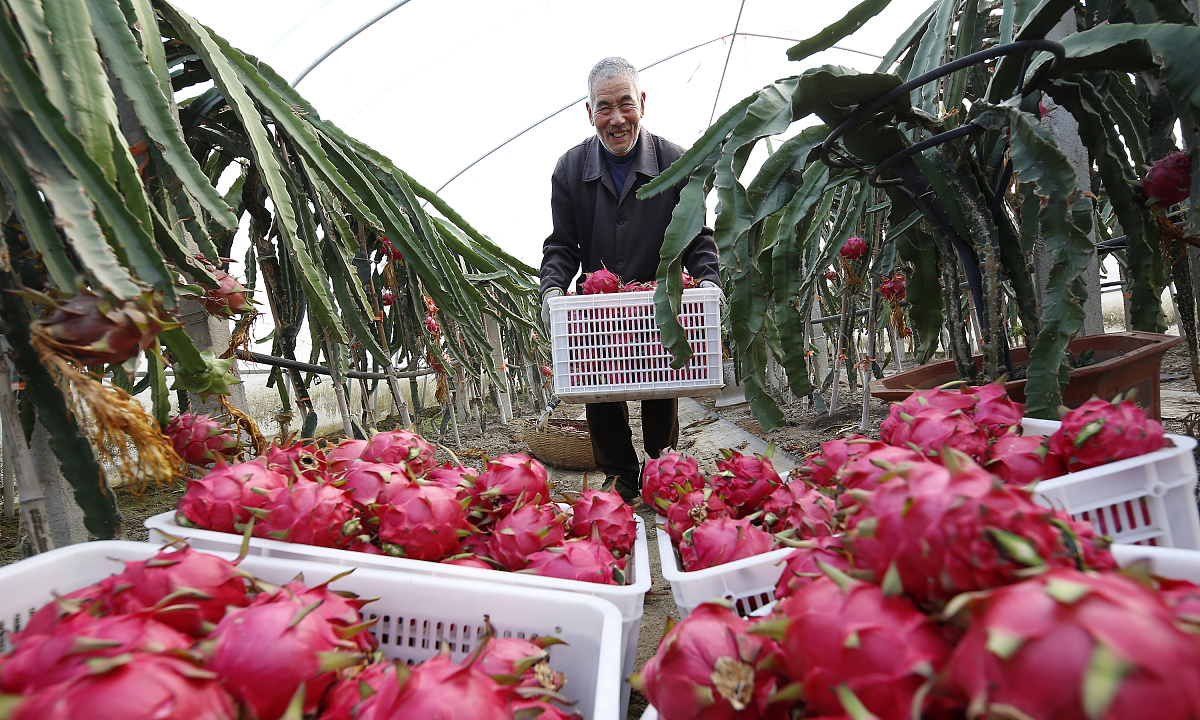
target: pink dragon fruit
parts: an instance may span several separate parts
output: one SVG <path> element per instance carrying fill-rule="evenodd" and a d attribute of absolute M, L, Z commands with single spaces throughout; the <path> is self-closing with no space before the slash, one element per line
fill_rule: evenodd
<path fill-rule="evenodd" d="M 846 240 L 840 249 L 839 254 L 848 260 L 856 260 L 862 257 L 867 251 L 867 243 L 862 237 L 852 236 Z"/>
<path fill-rule="evenodd" d="M 839 438 L 822 443 L 818 452 L 808 457 L 797 470 L 794 476 L 818 487 L 838 487 L 835 476 L 843 465 L 854 459 L 863 455 L 869 455 L 887 446 L 885 443 L 856 435 L 848 438 Z"/>
<path fill-rule="evenodd" d="M 10 656 L 0 661 L 0 692 L 26 695 L 89 672 L 88 663 L 97 658 L 110 658 L 136 651 L 158 653 L 173 650 L 187 650 L 194 642 L 191 637 L 159 621 L 152 610 L 97 618 L 85 613 L 73 615 L 58 626 L 54 633 L 23 637 Z"/>
<path fill-rule="evenodd" d="M 101 584 L 107 596 L 104 603 L 109 612 L 119 614 L 154 609 L 159 610 L 159 621 L 194 637 L 202 637 L 212 624 L 221 619 L 229 606 L 246 606 L 249 602 L 247 582 L 251 576 L 225 559 L 206 553 L 196 551 L 185 545 L 177 549 L 165 548 L 148 560 L 127 562 L 124 572 L 106 578 Z"/>
<path fill-rule="evenodd" d="M 480 473 L 474 468 L 453 464 L 447 462 L 440 466 L 434 467 L 424 478 L 427 483 L 470 494 Z"/>
<path fill-rule="evenodd" d="M 270 446 L 264 456 L 268 468 L 284 474 L 289 477 L 300 477 L 312 481 L 321 481 L 328 473 L 328 464 L 324 455 L 311 440 L 301 440 L 297 442 L 289 442 L 277 439 Z"/>
<path fill-rule="evenodd" d="M 868 452 L 849 459 L 838 471 L 834 484 L 849 490 L 872 491 L 882 482 L 894 476 L 894 468 L 898 465 L 906 463 L 923 463 L 930 460 L 925 455 L 906 447 L 897 447 L 879 444 L 881 447 L 872 447 Z"/>
<path fill-rule="evenodd" d="M 1190 718 L 1200 715 L 1200 648 L 1194 636 L 1174 626 L 1174 613 L 1154 591 L 1116 573 L 1093 574 L 1067 568 L 1053 568 L 1021 582 L 963 598 L 955 604 L 964 606 L 968 628 L 947 663 L 946 686 L 968 698 L 972 712 L 982 717 L 997 713 L 1034 720 L 1123 720 Z"/>
<path fill-rule="evenodd" d="M 367 447 L 368 441 L 363 439 L 347 439 L 340 442 L 335 446 L 326 450 L 324 454 L 327 475 L 333 478 L 342 473 L 352 461 L 362 459 L 363 450 Z"/>
<path fill-rule="evenodd" d="M 460 717 L 475 720 L 511 720 L 510 704 L 519 697 L 515 688 L 501 684 L 476 667 L 470 658 L 462 664 L 453 663 L 448 654 L 441 654 L 411 668 L 398 663 L 387 667 L 379 684 L 379 692 L 366 699 L 358 708 L 358 720 L 393 720 L 399 718 L 420 718 L 424 720 L 455 720 Z"/>
<path fill-rule="evenodd" d="M 264 457 L 249 461 L 215 468 L 199 479 L 188 478 L 186 491 L 177 506 L 176 521 L 180 525 L 230 533 L 239 532 L 238 528 L 251 518 L 250 508 L 261 508 L 266 501 L 264 492 L 287 487 L 288 477 L 268 468 Z"/>
<path fill-rule="evenodd" d="M 894 303 L 904 300 L 906 292 L 905 283 L 905 278 L 901 271 L 897 270 L 894 275 L 886 276 L 881 280 L 879 290 L 884 299 Z"/>
<path fill-rule="evenodd" d="M 539 720 L 580 720 L 581 716 L 577 711 L 569 714 L 550 703 L 542 700 L 518 698 L 510 703 L 510 709 L 514 718 L 535 717 Z"/>
<path fill-rule="evenodd" d="M 1008 395 L 1005 387 L 997 381 L 986 385 L 966 388 L 963 393 L 972 393 L 978 400 L 968 412 L 979 426 L 983 428 L 987 435 L 992 438 L 1000 438 L 1011 433 L 1020 433 L 1020 424 L 1025 412 L 1024 404 L 1014 402 Z"/>
<path fill-rule="evenodd" d="M 547 471 L 542 463 L 524 454 L 507 454 L 490 460 L 481 474 L 475 486 L 475 494 L 484 503 L 498 514 L 502 516 L 511 510 L 519 498 L 528 503 L 544 503 L 550 501 L 550 491 Z"/>
<path fill-rule="evenodd" d="M 226 462 L 236 457 L 238 450 L 237 434 L 209 416 L 184 413 L 171 419 L 162 432 L 170 439 L 176 452 L 186 464 L 204 467 L 210 467 L 220 460 Z"/>
<path fill-rule="evenodd" d="M 355 711 L 365 699 L 377 693 L 387 675 L 387 669 L 393 665 L 389 661 L 375 661 L 360 668 L 356 667 L 347 668 L 339 678 L 330 686 L 321 703 L 320 720 L 355 720 L 358 716 Z"/>
<path fill-rule="evenodd" d="M 441 487 L 414 483 L 403 487 L 390 498 L 388 504 L 373 506 L 372 510 L 378 521 L 378 533 L 383 550 L 391 555 L 418 560 L 437 561 L 448 556 L 459 554 L 462 550 L 461 538 L 471 530 L 464 513 L 465 501 L 459 500 L 455 492 Z"/>
<path fill-rule="evenodd" d="M 722 498 L 709 487 L 685 493 L 674 503 L 667 507 L 665 529 L 675 545 L 679 545 L 685 532 L 711 518 L 720 517 L 732 517 L 731 511 Z"/>
<path fill-rule="evenodd" d="M 96 583 L 57 597 L 35 611 L 26 624 L 20 631 L 11 636 L 13 645 L 18 647 L 25 639 L 36 636 L 53 634 L 61 624 L 71 621 L 88 622 L 93 620 L 104 612 L 104 602 L 108 593 L 100 583 Z"/>
<path fill-rule="evenodd" d="M 829 567 L 827 577 L 819 578 L 779 602 L 772 614 L 773 619 L 759 623 L 749 631 L 777 639 L 782 649 L 778 656 L 787 677 L 802 686 L 801 695 L 807 712 L 813 715 L 836 715 L 853 713 L 851 695 L 879 720 L 903 720 L 922 716 L 923 688 L 946 663 L 950 649 L 933 620 L 916 608 L 910 600 L 902 596 L 887 596 L 879 586 L 857 580 Z"/>
<path fill-rule="evenodd" d="M 530 640 L 512 637 L 503 638 L 493 637 L 483 648 L 474 663 L 479 670 L 502 681 L 516 678 L 515 687 L 538 688 L 557 692 L 565 685 L 566 679 L 563 673 L 552 670 L 548 662 L 549 654 L 545 648 L 563 642 L 553 637 L 540 637 Z"/>
<path fill-rule="evenodd" d="M 488 544 L 489 556 L 514 572 L 527 566 L 530 555 L 544 548 L 560 544 L 565 540 L 566 515 L 557 506 L 549 504 L 519 504 L 509 514 L 497 521 Z"/>
<path fill-rule="evenodd" d="M 882 441 L 891 445 L 913 447 L 928 455 L 938 455 L 944 447 L 951 447 L 981 461 L 985 457 L 988 444 L 987 433 L 964 411 L 953 411 L 931 405 L 920 408 L 911 414 L 900 411 L 893 405 L 889 415 L 880 425 L 880 436 Z"/>
<path fill-rule="evenodd" d="M 378 640 L 368 629 L 376 624 L 374 620 L 364 622 L 360 612 L 362 607 L 370 602 L 348 592 L 329 590 L 329 585 L 336 577 L 319 585 L 308 586 L 298 579 L 260 593 L 250 605 L 290 601 L 305 607 L 315 605 L 313 612 L 329 623 L 341 639 L 350 641 L 363 652 L 372 652 L 378 648 Z"/>
<path fill-rule="evenodd" d="M 985 468 L 1007 482 L 1019 485 L 1028 485 L 1053 476 L 1048 474 L 1046 459 L 1048 448 L 1046 439 L 1039 436 L 1006 435 L 997 439 L 988 450 Z"/>
<path fill-rule="evenodd" d="M 1168 155 L 1154 164 L 1141 183 L 1141 193 L 1148 204 L 1166 207 L 1182 202 L 1191 195 L 1191 176 L 1192 160 L 1188 151 L 1179 151 Z"/>
<path fill-rule="evenodd" d="M 91 366 L 108 363 L 115 364 L 122 363 L 155 344 L 159 332 L 181 326 L 163 310 L 161 293 L 148 291 L 131 300 L 121 301 L 107 295 L 83 288 L 75 296 L 59 299 L 32 291 L 22 291 L 22 294 L 47 305 L 48 315 L 31 323 L 31 331 L 55 353 L 73 358 L 82 365 Z"/>
<path fill-rule="evenodd" d="M 399 429 L 377 433 L 371 437 L 360 455 L 361 459 L 374 462 L 383 462 L 401 465 L 408 468 L 413 478 L 421 478 L 436 466 L 434 447 L 418 434 L 409 430 Z"/>
<path fill-rule="evenodd" d="M 595 272 L 586 274 L 586 279 L 580 284 L 582 294 L 590 294 L 613 293 L 620 292 L 621 286 L 621 279 L 605 267 Z"/>
<path fill-rule="evenodd" d="M 643 501 L 660 512 L 665 507 L 664 503 L 674 503 L 678 498 L 681 486 L 686 491 L 702 488 L 705 483 L 696 460 L 673 451 L 663 450 L 657 458 L 647 458 L 643 474 L 643 484 L 641 494 Z"/>
<path fill-rule="evenodd" d="M 704 603 L 695 608 L 686 618 L 668 629 L 655 654 L 629 681 L 657 710 L 662 720 L 726 719 L 743 718 L 750 720 L 787 717 L 780 711 L 770 712 L 767 701 L 784 682 L 771 668 L 779 648 L 771 638 L 749 634 L 751 624 L 721 603 Z M 784 702 L 774 707 L 782 709 Z"/>
<path fill-rule="evenodd" d="M 465 553 L 448 557 L 441 560 L 440 563 L 444 564 L 490 570 L 496 569 L 493 566 L 481 557 L 472 553 Z"/>
<path fill-rule="evenodd" d="M 352 544 L 359 533 L 361 523 L 350 497 L 341 489 L 331 484 L 315 482 L 296 477 L 289 486 L 265 491 L 265 501 L 261 507 L 250 510 L 258 519 L 253 529 L 253 536 L 322 547 L 345 548 Z"/>
<path fill-rule="evenodd" d="M 1067 472 L 1074 472 L 1159 450 L 1169 444 L 1161 424 L 1147 416 L 1145 412 L 1130 400 L 1117 397 L 1112 403 L 1094 397 L 1076 409 L 1068 410 L 1062 414 L 1060 427 L 1049 437 L 1049 453 L 1063 459 Z"/>
<path fill-rule="evenodd" d="M 636 539 L 637 527 L 632 508 L 624 502 L 616 491 L 602 492 L 586 488 L 576 497 L 571 500 L 571 517 L 568 530 L 569 536 L 581 538 L 590 538 L 594 532 L 598 533 L 601 542 L 616 555 L 626 555 L 632 550 Z"/>
<path fill-rule="evenodd" d="M 411 480 L 406 468 L 390 463 L 353 460 L 347 464 L 335 483 L 342 491 L 346 493 L 353 504 L 360 509 L 377 502 L 384 489 L 390 486 L 403 486 L 409 484 Z"/>
<path fill-rule="evenodd" d="M 254 307 L 248 296 L 247 290 L 236 278 L 219 268 L 210 268 L 211 272 L 218 278 L 219 284 L 217 288 L 206 288 L 202 302 L 207 312 L 211 314 L 228 318 L 253 311 Z"/>
<path fill-rule="evenodd" d="M 303 713 L 310 713 L 316 710 L 324 693 L 336 678 L 336 670 L 359 662 L 362 658 L 354 643 L 341 637 L 336 626 L 317 610 L 320 604 L 303 605 L 300 601 L 277 596 L 273 600 L 230 611 L 212 631 L 206 668 L 216 673 L 227 690 L 247 706 L 251 716 L 262 720 L 281 717 L 298 690 L 303 689 Z"/>
<path fill-rule="evenodd" d="M 110 720 L 116 716 L 124 720 L 235 720 L 238 716 L 233 700 L 212 674 L 201 669 L 188 660 L 175 655 L 143 652 L 134 652 L 96 662 L 92 672 L 78 675 L 67 681 L 46 687 L 22 700 L 12 711 L 9 720 Z"/>
<path fill-rule="evenodd" d="M 381 294 L 380 301 L 383 306 L 390 306 L 394 304 L 395 300 L 394 294 L 389 290 L 383 290 Z"/>
<path fill-rule="evenodd" d="M 718 473 L 710 478 L 710 483 L 716 492 L 721 495 L 736 517 L 741 518 L 747 517 L 757 511 L 761 502 L 782 483 L 770 460 L 775 447 L 771 443 L 764 454 L 749 457 L 733 450 L 721 449 L 724 459 L 717 461 L 716 465 Z"/>
<path fill-rule="evenodd" d="M 848 518 L 852 530 L 842 540 L 862 569 L 874 571 L 876 580 L 884 583 L 892 573 L 906 592 L 922 607 L 938 609 L 959 593 L 982 590 L 1011 583 L 1025 575 L 1032 566 L 1074 566 L 1083 560 L 1072 537 L 1053 511 L 1036 504 L 1028 490 L 994 480 L 981 482 L 986 473 L 960 453 L 944 457 L 952 468 L 929 463 L 898 467 L 898 476 L 864 498 L 865 507 Z M 942 477 L 921 487 L 920 475 Z"/>
<path fill-rule="evenodd" d="M 787 557 L 784 570 L 776 586 L 775 597 L 780 600 L 792 594 L 799 588 L 810 584 L 826 574 L 820 569 L 818 562 L 847 573 L 851 573 L 851 562 L 839 536 L 822 536 L 803 541 Z"/>
<path fill-rule="evenodd" d="M 624 585 L 624 578 L 611 553 L 597 538 L 571 539 L 561 545 L 550 547 L 529 555 L 527 567 L 522 571 L 535 575 L 604 584 Z"/>
<path fill-rule="evenodd" d="M 775 546 L 775 537 L 753 525 L 749 518 L 739 519 L 719 517 L 709 519 L 683 533 L 679 548 L 685 571 L 693 571 L 724 564 L 771 551 Z"/>
<path fill-rule="evenodd" d="M 927 407 L 939 408 L 951 412 L 958 410 L 969 414 L 981 398 L 972 393 L 963 391 L 962 382 L 956 381 L 939 386 L 923 390 L 916 390 L 903 400 L 899 402 L 892 402 L 889 408 L 889 417 L 899 413 L 914 414 Z"/>
<path fill-rule="evenodd" d="M 763 501 L 762 508 L 765 514 L 763 518 L 763 529 L 773 534 L 792 530 L 794 539 L 806 539 L 811 537 L 832 535 L 837 524 L 834 515 L 836 508 L 835 502 L 826 495 L 814 488 L 809 488 L 802 483 L 797 482 L 784 484 L 777 488 Z"/>

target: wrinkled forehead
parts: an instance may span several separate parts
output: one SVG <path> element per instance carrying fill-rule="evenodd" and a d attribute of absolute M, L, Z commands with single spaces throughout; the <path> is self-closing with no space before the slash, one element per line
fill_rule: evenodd
<path fill-rule="evenodd" d="M 610 104 L 627 100 L 636 100 L 639 94 L 636 83 L 626 74 L 615 73 L 610 75 L 596 78 L 591 88 L 590 98 L 594 105 Z M 605 97 L 600 97 L 601 93 Z"/>

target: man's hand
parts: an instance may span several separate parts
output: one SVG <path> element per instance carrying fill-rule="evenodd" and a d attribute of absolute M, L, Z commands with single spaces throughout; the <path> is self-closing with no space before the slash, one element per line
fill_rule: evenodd
<path fill-rule="evenodd" d="M 715 282 L 711 280 L 702 280 L 697 287 L 702 288 L 709 288 L 716 289 L 719 293 L 719 306 L 721 315 L 723 316 L 727 309 L 727 301 L 722 288 Z"/>
<path fill-rule="evenodd" d="M 541 320 L 543 325 L 547 331 L 551 331 L 550 320 L 550 312 L 549 299 L 563 295 L 563 291 L 559 288 L 554 287 L 546 290 L 542 297 L 541 314 Z"/>

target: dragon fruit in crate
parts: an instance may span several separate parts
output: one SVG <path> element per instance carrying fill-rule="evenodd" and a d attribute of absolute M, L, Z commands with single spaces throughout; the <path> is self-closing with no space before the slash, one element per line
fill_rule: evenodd
<path fill-rule="evenodd" d="M 583 295 L 592 294 L 616 293 L 621 291 L 621 279 L 606 268 L 602 268 L 594 273 L 587 273 L 585 278 L 580 287 Z"/>
<path fill-rule="evenodd" d="M 783 683 L 782 678 L 771 669 L 779 648 L 771 638 L 749 634 L 751 624 L 722 603 L 704 603 L 695 608 L 686 618 L 668 629 L 656 653 L 630 681 L 657 710 L 661 720 L 732 719 L 757 720 L 761 718 L 785 718 L 784 703 L 768 706 L 768 700 Z"/>
<path fill-rule="evenodd" d="M 297 477 L 289 486 L 266 491 L 266 500 L 261 507 L 250 510 L 257 520 L 252 532 L 254 536 L 287 542 L 334 548 L 346 548 L 355 542 L 362 525 L 350 496 L 332 484 L 315 482 Z"/>
<path fill-rule="evenodd" d="M 568 534 L 573 537 L 588 538 L 595 532 L 606 547 L 616 555 L 622 556 L 628 554 L 633 548 L 636 539 L 637 527 L 632 507 L 625 503 L 616 491 L 603 492 L 589 489 L 585 487 L 579 495 L 568 497 L 571 507 L 571 517 L 568 527 Z"/>
<path fill-rule="evenodd" d="M 177 655 L 141 652 L 134 652 L 111 658 L 95 666 L 92 672 L 81 674 L 68 681 L 47 687 L 25 698 L 5 716 L 10 720 L 109 720 L 118 716 L 123 720 L 234 720 L 239 717 L 232 698 L 213 674 L 198 667 L 190 660 Z"/>
<path fill-rule="evenodd" d="M 357 710 L 357 720 L 393 720 L 401 718 L 428 720 L 452 720 L 456 718 L 470 718 L 474 720 L 511 720 L 510 704 L 520 697 L 515 687 L 501 684 L 474 665 L 474 656 L 461 664 L 454 663 L 447 651 L 411 668 L 399 663 L 387 667 L 379 684 L 379 692 L 366 699 Z"/>
<path fill-rule="evenodd" d="M 977 424 L 991 437 L 999 438 L 1018 430 L 1025 411 L 1024 404 L 1012 401 L 1003 385 L 996 381 L 982 386 L 969 387 L 963 392 L 973 394 L 978 400 L 972 408 L 968 411 Z"/>
<path fill-rule="evenodd" d="M 378 640 L 367 629 L 375 624 L 375 620 L 363 621 L 360 611 L 363 606 L 373 600 L 362 599 L 348 592 L 331 590 L 328 586 L 333 579 L 316 586 L 308 586 L 298 579 L 278 587 L 270 588 L 256 596 L 251 604 L 256 605 L 274 602 L 291 601 L 306 607 L 313 606 L 312 611 L 331 624 L 341 639 L 351 641 L 360 651 L 369 652 L 378 649 Z M 258 581 L 261 586 L 266 584 Z"/>
<path fill-rule="evenodd" d="M 354 505 L 360 508 L 376 503 L 381 493 L 391 486 L 403 486 L 411 482 L 410 476 L 405 468 L 391 463 L 371 462 L 353 459 L 337 477 L 336 485 L 347 494 Z"/>
<path fill-rule="evenodd" d="M 372 506 L 371 511 L 377 519 L 377 530 L 382 549 L 390 555 L 418 560 L 436 561 L 462 552 L 462 537 L 472 531 L 464 512 L 465 500 L 460 500 L 454 490 L 411 482 L 386 498 L 386 503 Z"/>
<path fill-rule="evenodd" d="M 276 595 L 272 600 L 233 610 L 226 615 L 211 633 L 206 668 L 216 673 L 225 687 L 249 709 L 249 716 L 261 719 L 282 717 L 299 689 L 303 687 L 303 713 L 310 713 L 316 710 L 325 691 L 336 679 L 336 670 L 358 663 L 363 658 L 354 642 L 342 637 L 338 627 L 316 609 L 320 606 L 306 605 L 296 599 Z"/>
<path fill-rule="evenodd" d="M 619 568 L 611 553 L 597 537 L 568 540 L 560 545 L 546 548 L 529 556 L 529 562 L 523 572 L 541 576 L 604 584 L 624 585 L 624 574 Z"/>
<path fill-rule="evenodd" d="M 530 640 L 513 637 L 494 637 L 484 646 L 474 665 L 490 677 L 516 678 L 516 687 L 542 689 L 557 692 L 567 683 L 563 673 L 552 670 L 548 662 L 549 654 L 545 648 L 563 642 L 553 637 L 540 637 Z"/>
<path fill-rule="evenodd" d="M 666 503 L 673 503 L 678 499 L 681 486 L 686 490 L 704 487 L 704 478 L 695 459 L 670 450 L 664 450 L 655 458 L 648 458 L 644 466 L 641 496 L 645 503 L 661 513 Z"/>
<path fill-rule="evenodd" d="M 777 583 L 775 593 L 776 599 L 781 599 L 825 576 L 820 567 L 820 563 L 847 573 L 851 572 L 851 561 L 839 537 L 835 536 L 821 536 L 797 543 L 797 547 L 787 556 L 783 572 Z"/>
<path fill-rule="evenodd" d="M 565 540 L 565 528 L 566 516 L 557 506 L 549 504 L 520 504 L 507 515 L 497 521 L 488 542 L 488 555 L 511 571 L 520 570 L 527 566 L 529 556 L 547 547 L 560 544 Z"/>
<path fill-rule="evenodd" d="M 172 418 L 162 431 L 170 440 L 176 452 L 186 464 L 204 467 L 210 467 L 219 461 L 226 462 L 236 457 L 239 448 L 236 432 L 224 426 L 216 420 L 206 415 L 198 415 L 184 413 Z"/>
<path fill-rule="evenodd" d="M 404 429 L 398 429 L 377 433 L 372 436 L 362 450 L 360 458 L 367 461 L 392 463 L 407 467 L 413 478 L 421 478 L 435 466 L 435 448 L 417 433 Z"/>
<path fill-rule="evenodd" d="M 786 676 L 800 685 L 800 695 L 809 716 L 854 714 L 860 702 L 864 709 L 857 716 L 894 720 L 922 717 L 923 701 L 938 707 L 945 699 L 928 697 L 922 690 L 946 663 L 950 648 L 933 620 L 916 608 L 907 597 L 886 595 L 879 586 L 854 579 L 826 565 L 827 576 L 799 588 L 775 607 L 771 619 L 761 622 L 749 631 L 776 639 L 781 645 L 780 660 Z"/>
<path fill-rule="evenodd" d="M 1067 472 L 1075 472 L 1160 450 L 1169 445 L 1161 424 L 1147 416 L 1145 412 L 1129 399 L 1118 396 L 1111 403 L 1094 397 L 1078 408 L 1062 411 L 1060 427 L 1049 437 L 1049 453 L 1063 461 Z"/>
<path fill-rule="evenodd" d="M 837 524 L 834 515 L 836 511 L 836 502 L 817 489 L 807 487 L 802 483 L 796 482 L 782 485 L 772 492 L 762 503 L 763 516 L 763 528 L 773 534 L 791 530 L 797 540 L 820 536 L 832 535 Z"/>
<path fill-rule="evenodd" d="M 749 518 L 739 519 L 720 517 L 710 519 L 683 533 L 679 548 L 685 571 L 694 571 L 723 564 L 772 551 L 775 546 L 775 539 L 772 535 L 753 525 Z"/>
<path fill-rule="evenodd" d="M 836 487 L 839 483 L 834 479 L 841 467 L 855 458 L 865 455 L 870 455 L 887 446 L 885 443 L 857 435 L 846 438 L 839 438 L 821 443 L 819 451 L 807 458 L 796 471 L 793 477 L 804 480 L 813 485 L 820 487 Z"/>
<path fill-rule="evenodd" d="M 710 486 L 684 493 L 678 500 L 667 507 L 665 529 L 675 545 L 679 545 L 685 532 L 711 518 L 722 517 L 732 517 L 731 511 L 722 498 Z"/>
<path fill-rule="evenodd" d="M 747 517 L 757 511 L 761 502 L 777 488 L 782 482 L 770 459 L 774 451 L 774 446 L 772 442 L 763 454 L 750 457 L 733 450 L 721 449 L 724 458 L 716 462 L 717 473 L 710 479 L 711 486 L 721 495 L 736 517 L 741 518 Z"/>
<path fill-rule="evenodd" d="M 362 459 L 362 453 L 369 441 L 362 439 L 347 439 L 340 442 L 335 446 L 326 450 L 324 454 L 327 475 L 332 479 L 344 472 L 351 462 Z"/>
<path fill-rule="evenodd" d="M 292 442 L 277 439 L 271 445 L 264 456 L 267 467 L 291 477 L 301 477 L 313 481 L 321 481 L 328 473 L 328 464 L 323 454 L 311 439 Z"/>
<path fill-rule="evenodd" d="M 1193 635 L 1176 626 L 1174 613 L 1155 592 L 1126 577 L 1113 573 L 1093 574 L 1067 568 L 1053 568 L 1026 580 L 979 594 L 964 596 L 947 611 L 961 610 L 966 617 L 966 631 L 947 663 L 946 686 L 966 698 L 973 717 L 1017 717 L 1035 720 L 1180 720 L 1200 716 L 1200 646 Z"/>
<path fill-rule="evenodd" d="M 981 460 L 985 457 L 988 444 L 988 435 L 969 414 L 961 410 L 953 410 L 935 405 L 925 405 L 916 409 L 911 413 L 903 411 L 898 404 L 893 404 L 886 419 L 880 424 L 880 439 L 891 446 L 912 447 L 928 455 L 936 456 L 943 448 L 948 446 L 960 451 L 977 460 Z"/>
<path fill-rule="evenodd" d="M 392 663 L 383 660 L 369 663 L 361 667 L 352 667 L 345 669 L 336 681 L 330 686 L 321 703 L 320 720 L 354 720 L 358 717 L 357 708 L 368 698 L 377 693 Z"/>
<path fill-rule="evenodd" d="M 251 461 L 215 468 L 199 479 L 188 478 L 186 491 L 177 506 L 176 521 L 179 525 L 229 533 L 240 532 L 239 527 L 251 518 L 251 508 L 261 508 L 266 502 L 266 491 L 287 487 L 288 479 L 284 474 L 268 468 L 264 458 L 257 458 Z"/>
<path fill-rule="evenodd" d="M 1056 469 L 1046 463 L 1048 448 L 1046 438 L 1034 435 L 1029 436 L 1010 434 L 999 438 L 989 447 L 984 465 L 986 469 L 1006 481 L 1018 485 L 1026 485 L 1056 476 Z"/>
<path fill-rule="evenodd" d="M 910 448 L 885 445 L 878 443 L 879 447 L 872 449 L 868 452 L 850 459 L 839 469 L 834 482 L 845 490 L 872 491 L 882 482 L 894 476 L 896 467 L 905 463 L 921 463 L 930 460 L 927 456 Z"/>
<path fill-rule="evenodd" d="M 500 515 L 508 513 L 520 499 L 527 503 L 544 503 L 550 501 L 550 490 L 548 482 L 548 474 L 544 465 L 535 459 L 523 454 L 507 454 L 490 460 L 476 482 L 474 492 L 480 501 Z"/>

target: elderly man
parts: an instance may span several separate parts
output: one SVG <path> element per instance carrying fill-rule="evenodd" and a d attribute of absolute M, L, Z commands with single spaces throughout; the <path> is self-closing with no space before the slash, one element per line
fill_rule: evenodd
<path fill-rule="evenodd" d="M 636 197 L 637 190 L 660 174 L 684 153 L 682 148 L 641 128 L 646 94 L 641 91 L 636 68 L 623 58 L 609 57 L 596 64 L 589 74 L 588 118 L 597 133 L 565 153 L 559 160 L 552 177 L 553 232 L 544 242 L 541 272 L 542 321 L 549 326 L 549 299 L 561 294 L 580 270 L 587 274 L 606 267 L 626 282 L 655 280 L 663 238 L 684 183 L 645 201 Z M 627 502 L 636 502 L 641 479 L 641 464 L 633 444 L 626 402 L 587 404 L 586 411 L 596 463 Z M 650 458 L 677 444 L 679 429 L 676 399 L 642 400 L 642 426 L 645 451 Z M 705 226 L 683 254 L 684 268 L 704 286 L 719 287 L 718 260 L 711 229 Z"/>

